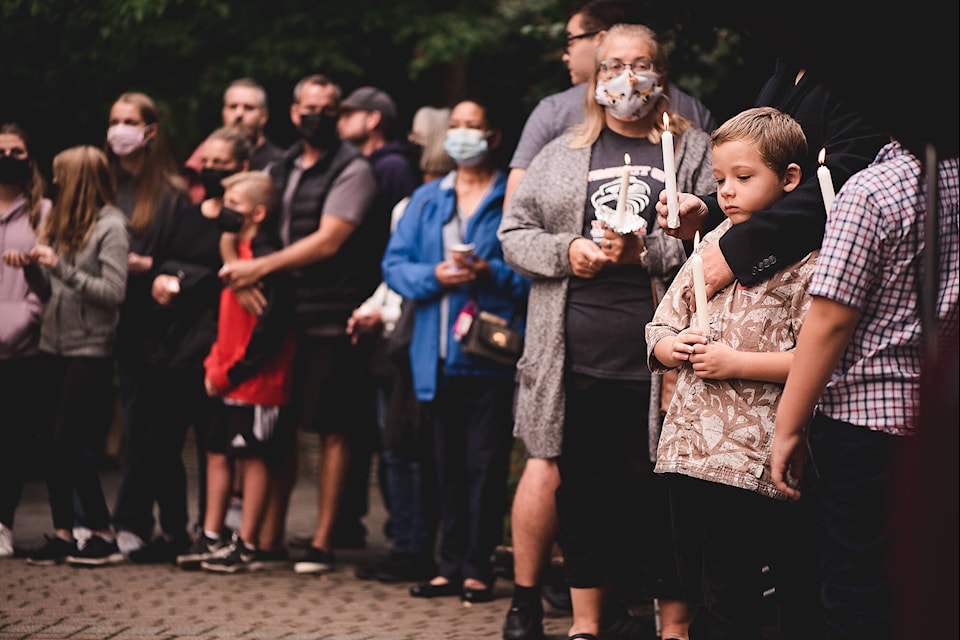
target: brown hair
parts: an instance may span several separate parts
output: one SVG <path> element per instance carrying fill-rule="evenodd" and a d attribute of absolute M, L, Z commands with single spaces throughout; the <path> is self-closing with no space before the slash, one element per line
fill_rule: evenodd
<path fill-rule="evenodd" d="M 181 193 L 186 193 L 186 188 L 173 155 L 167 143 L 159 122 L 158 110 L 153 100 L 145 94 L 137 92 L 128 92 L 119 96 L 115 103 L 124 102 L 135 106 L 146 125 L 155 125 L 156 134 L 143 150 L 144 156 L 142 169 L 135 179 L 136 200 L 134 209 L 130 216 L 130 226 L 133 234 L 140 234 L 148 228 L 159 205 L 164 187 L 170 188 Z M 105 150 L 115 177 L 119 174 L 120 160 L 107 144 Z"/>
<path fill-rule="evenodd" d="M 78 251 L 86 244 L 95 224 L 98 214 L 103 207 L 115 202 L 115 186 L 108 159 L 103 151 L 88 144 L 66 149 L 53 158 L 53 177 L 59 188 L 59 196 L 47 220 L 40 238 L 41 242 L 49 245 L 58 253 L 69 253 Z"/>
<path fill-rule="evenodd" d="M 649 45 L 652 54 L 651 58 L 662 87 L 666 88 L 669 84 L 665 56 L 654 32 L 646 25 L 621 23 L 611 26 L 598 48 L 596 64 L 585 94 L 585 114 L 584 121 L 573 128 L 576 133 L 571 143 L 571 148 L 583 148 L 591 146 L 597 139 L 606 125 L 605 109 L 595 101 L 598 63 L 604 59 L 607 45 L 611 38 L 626 38 L 642 41 Z M 681 115 L 668 111 L 669 97 L 664 92 L 658 98 L 653 110 L 654 114 L 653 125 L 647 139 L 654 144 L 659 144 L 663 130 L 662 114 L 669 112 L 671 128 L 674 133 L 681 133 L 695 125 Z"/>
<path fill-rule="evenodd" d="M 30 141 L 24 130 L 18 125 L 13 123 L 0 124 L 0 134 L 9 134 L 19 137 L 27 151 L 30 165 L 30 173 L 26 180 L 20 185 L 21 190 L 27 201 L 29 209 L 28 219 L 32 228 L 36 230 L 41 216 L 45 183 L 37 167 L 36 162 L 30 150 Z"/>
<path fill-rule="evenodd" d="M 228 126 L 216 129 L 208 136 L 206 140 L 221 140 L 231 145 L 231 154 L 234 160 L 242 164 L 250 159 L 252 145 L 249 138 L 242 127 L 238 126 Z"/>
<path fill-rule="evenodd" d="M 711 145 L 715 147 L 726 142 L 740 141 L 754 145 L 764 164 L 776 172 L 779 177 L 783 177 L 789 164 L 794 163 L 802 166 L 807 155 L 808 145 L 801 125 L 789 115 L 771 107 L 759 107 L 746 110 L 734 116 L 725 122 L 711 134 Z"/>

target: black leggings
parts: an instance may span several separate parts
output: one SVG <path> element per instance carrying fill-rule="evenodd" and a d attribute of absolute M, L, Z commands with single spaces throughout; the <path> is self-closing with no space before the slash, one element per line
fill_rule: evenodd
<path fill-rule="evenodd" d="M 87 526 L 94 530 L 107 529 L 110 524 L 110 516 L 101 486 L 96 463 L 96 453 L 110 421 L 113 404 L 112 386 L 113 358 L 51 356 L 44 356 L 47 383 L 52 391 L 44 406 L 48 407 L 46 431 L 45 469 L 54 528 L 72 530 L 74 523 L 73 495 L 75 491 L 82 507 Z"/>

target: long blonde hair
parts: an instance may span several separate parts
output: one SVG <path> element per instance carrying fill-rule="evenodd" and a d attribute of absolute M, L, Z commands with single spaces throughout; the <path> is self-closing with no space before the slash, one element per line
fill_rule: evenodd
<path fill-rule="evenodd" d="M 131 232 L 138 235 L 148 228 L 160 203 L 165 186 L 185 194 L 186 187 L 159 123 L 158 111 L 153 100 L 145 94 L 137 92 L 128 92 L 119 96 L 115 103 L 127 103 L 135 106 L 146 126 L 153 125 L 156 129 L 155 135 L 141 151 L 144 155 L 142 169 L 135 179 L 136 201 L 130 219 Z M 120 159 L 107 144 L 105 149 L 113 175 L 117 177 L 120 167 Z"/>
<path fill-rule="evenodd" d="M 28 177 L 20 186 L 21 191 L 27 201 L 29 209 L 28 219 L 31 227 L 36 231 L 42 212 L 45 183 L 37 167 L 36 161 L 30 149 L 30 142 L 26 133 L 20 126 L 14 123 L 5 123 L 0 126 L 0 134 L 7 134 L 17 136 L 26 148 L 29 157 L 30 171 Z"/>
<path fill-rule="evenodd" d="M 87 243 L 96 221 L 98 213 L 105 205 L 115 203 L 115 186 L 107 157 L 103 151 L 89 144 L 66 149 L 53 158 L 53 178 L 59 189 L 59 195 L 40 235 L 40 241 L 50 246 L 59 254 L 77 252 Z"/>
<path fill-rule="evenodd" d="M 456 165 L 444 149 L 444 143 L 449 124 L 450 109 L 425 106 L 417 110 L 412 120 L 411 131 L 418 137 L 417 142 L 422 145 L 421 155 L 419 165 L 421 172 L 426 176 L 442 176 L 454 169 Z"/>
<path fill-rule="evenodd" d="M 571 148 L 584 148 L 592 146 L 606 125 L 606 109 L 596 102 L 597 74 L 599 62 L 605 58 L 608 43 L 613 38 L 626 38 L 643 42 L 649 46 L 654 68 L 664 89 L 654 105 L 653 111 L 654 115 L 652 127 L 646 138 L 653 144 L 660 144 L 663 129 L 663 113 L 669 113 L 671 129 L 674 133 L 680 133 L 696 125 L 681 115 L 668 111 L 669 97 L 666 91 L 669 81 L 666 58 L 653 30 L 643 24 L 615 24 L 610 28 L 598 47 L 596 62 L 585 96 L 584 121 L 573 127 L 575 134 L 570 144 Z"/>

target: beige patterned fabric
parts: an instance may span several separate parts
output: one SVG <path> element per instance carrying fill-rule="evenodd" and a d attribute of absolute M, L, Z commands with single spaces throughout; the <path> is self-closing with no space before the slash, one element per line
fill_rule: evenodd
<path fill-rule="evenodd" d="M 782 385 L 741 379 L 725 380 L 707 380 L 696 377 L 687 363 L 679 368 L 677 387 L 663 424 L 655 471 L 661 473 L 677 473 L 746 489 L 773 498 L 786 499 L 772 484 L 769 464 L 776 410 L 783 389 Z M 711 339 L 740 351 L 759 352 L 778 352 L 794 350 L 802 322 L 811 301 L 806 289 L 816 260 L 816 251 L 754 287 L 746 288 L 735 282 L 714 295 L 709 302 Z M 666 370 L 652 353 L 658 340 L 676 335 L 691 324 L 692 275 L 688 263 L 681 269 L 646 329 L 649 363 L 652 371 L 661 373 Z M 718 240 L 732 225 L 726 221 L 704 238 L 699 251 Z"/>

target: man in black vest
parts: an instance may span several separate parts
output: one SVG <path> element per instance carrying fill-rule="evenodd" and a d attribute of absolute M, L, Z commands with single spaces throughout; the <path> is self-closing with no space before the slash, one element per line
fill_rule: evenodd
<path fill-rule="evenodd" d="M 282 203 L 274 222 L 285 249 L 261 258 L 231 263 L 223 271 L 231 286 L 239 290 L 255 311 L 259 301 L 255 285 L 264 277 L 279 270 L 292 273 L 298 344 L 293 403 L 285 424 L 302 424 L 307 430 L 319 433 L 321 447 L 318 483 L 318 525 L 304 561 L 295 563 L 297 573 L 323 573 L 333 565 L 332 535 L 350 456 L 348 435 L 362 406 L 362 374 L 365 363 L 351 343 L 345 329 L 352 311 L 372 293 L 381 280 L 379 265 L 389 232 L 389 218 L 376 213 L 377 182 L 368 160 L 353 146 L 338 139 L 337 128 L 340 88 L 323 75 L 308 75 L 294 88 L 290 117 L 302 138 L 270 169 Z M 285 466 L 275 513 L 267 517 L 261 535 L 261 548 L 282 548 L 286 504 L 295 476 L 295 456 L 291 437 L 291 461 Z"/>

